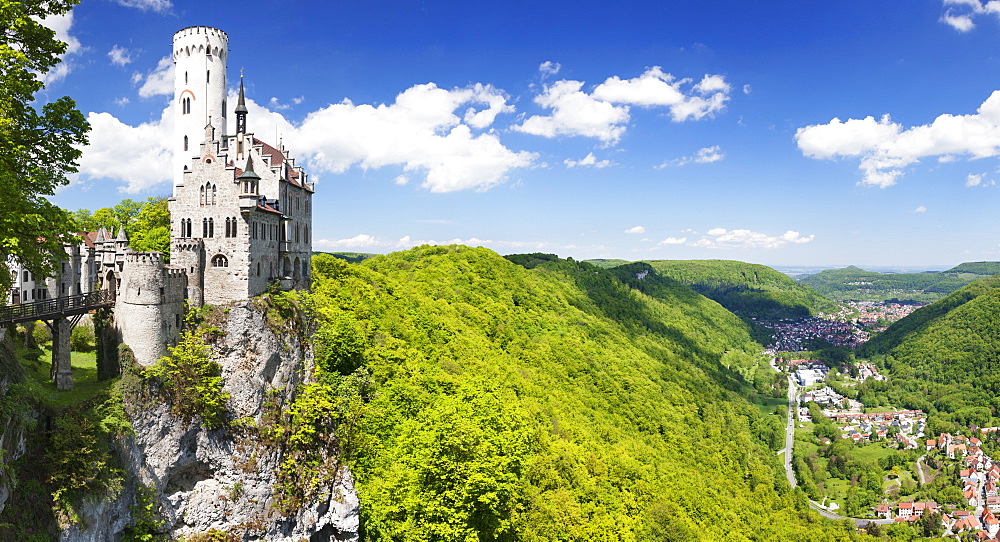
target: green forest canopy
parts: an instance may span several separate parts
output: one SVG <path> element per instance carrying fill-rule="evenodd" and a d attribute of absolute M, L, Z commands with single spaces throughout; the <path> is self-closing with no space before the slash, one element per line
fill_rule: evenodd
<path fill-rule="evenodd" d="M 669 277 L 689 286 L 700 293 L 716 301 L 739 316 L 766 319 L 793 318 L 809 317 L 819 311 L 833 309 L 833 304 L 810 288 L 797 283 L 785 274 L 763 265 L 727 260 L 650 260 L 646 262 L 663 275 Z"/>
<path fill-rule="evenodd" d="M 648 294 L 629 287 L 619 277 L 643 281 L 625 271 L 617 275 L 591 265 L 539 254 L 502 257 L 484 248 L 424 246 L 351 264 L 324 254 L 314 257 L 313 301 L 320 324 L 322 365 L 369 372 L 376 390 L 357 440 L 371 443 L 359 451 L 352 466 L 362 500 L 363 525 L 370 540 L 844 540 L 860 538 L 852 525 L 821 521 L 788 486 L 774 451 L 782 446 L 783 419 L 762 415 L 740 395 L 748 390 L 760 357 L 744 323 L 726 310 L 671 280 L 653 281 Z"/>

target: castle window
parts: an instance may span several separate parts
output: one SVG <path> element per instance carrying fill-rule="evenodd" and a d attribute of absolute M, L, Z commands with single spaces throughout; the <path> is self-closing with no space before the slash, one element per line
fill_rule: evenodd
<path fill-rule="evenodd" d="M 203 236 L 201 237 L 205 238 L 209 237 L 208 232 L 208 218 L 203 218 Z"/>
<path fill-rule="evenodd" d="M 214 218 L 208 218 L 208 237 L 213 239 L 214 235 Z"/>
<path fill-rule="evenodd" d="M 24 271 L 23 274 L 23 281 L 25 282 L 29 282 L 30 280 L 30 276 L 28 271 Z"/>
<path fill-rule="evenodd" d="M 257 273 L 256 271 L 257 276 L 260 276 L 261 274 L 261 264 L 258 260 L 257 265 Z"/>
<path fill-rule="evenodd" d="M 230 237 L 231 229 L 230 217 L 229 219 L 228 217 L 224 220 L 226 220 L 225 229 L 225 237 L 228 238 Z"/>
<path fill-rule="evenodd" d="M 188 84 L 188 72 L 185 72 L 185 84 Z"/>
<path fill-rule="evenodd" d="M 206 73 L 206 83 L 209 83 L 210 81 L 210 74 L 211 74 L 210 70 L 207 70 Z"/>
<path fill-rule="evenodd" d="M 189 150 L 189 140 L 188 136 L 185 135 L 183 141 L 183 148 L 184 152 Z"/>
<path fill-rule="evenodd" d="M 211 203 L 212 205 L 216 205 L 217 199 L 217 190 L 216 185 L 212 185 L 212 198 Z"/>
<path fill-rule="evenodd" d="M 200 194 L 199 205 L 201 206 L 205 206 L 206 204 L 206 188 L 207 187 L 204 186 L 200 187 Z"/>
<path fill-rule="evenodd" d="M 212 260 L 212 266 L 218 268 L 224 267 L 228 267 L 228 260 L 225 256 L 220 254 L 213 257 Z"/>

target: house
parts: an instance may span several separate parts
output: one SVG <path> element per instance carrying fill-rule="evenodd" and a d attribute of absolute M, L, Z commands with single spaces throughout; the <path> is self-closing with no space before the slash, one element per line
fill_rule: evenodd
<path fill-rule="evenodd" d="M 898 504 L 897 513 L 897 518 L 909 518 L 913 513 L 913 502 L 902 502 Z"/>
<path fill-rule="evenodd" d="M 892 519 L 892 511 L 891 507 L 887 504 L 880 504 L 880 505 L 873 507 L 873 509 L 878 517 L 881 517 L 887 519 Z"/>

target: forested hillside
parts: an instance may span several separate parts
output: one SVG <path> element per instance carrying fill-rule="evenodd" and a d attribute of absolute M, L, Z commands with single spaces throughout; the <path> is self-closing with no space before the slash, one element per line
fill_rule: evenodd
<path fill-rule="evenodd" d="M 840 301 L 852 300 L 859 301 L 883 301 L 893 299 L 907 301 L 933 302 L 976 280 L 996 273 L 991 271 L 996 262 L 978 262 L 962 264 L 946 272 L 934 273 L 881 273 L 862 269 L 852 266 L 840 269 L 825 270 L 818 273 L 800 278 L 799 282 L 810 287 L 830 299 Z"/>
<path fill-rule="evenodd" d="M 373 391 L 357 424 L 343 437 L 361 494 L 364 538 L 370 540 L 846 540 L 858 538 L 852 526 L 825 521 L 806 509 L 802 494 L 789 489 L 774 451 L 782 446 L 783 418 L 762 415 L 743 398 L 760 358 L 743 322 L 716 304 L 670 281 L 655 283 L 655 275 L 620 272 L 631 283 L 649 280 L 657 285 L 650 296 L 628 286 L 614 274 L 591 265 L 543 255 L 500 256 L 483 248 L 425 246 L 352 264 L 322 254 L 314 258 L 313 302 L 320 325 L 316 340 L 317 362 L 324 369 L 370 377 Z"/>
<path fill-rule="evenodd" d="M 970 424 L 984 426 L 1000 424 L 997 415 L 1000 402 L 1000 281 L 1000 275 L 977 281 L 933 304 L 923 307 L 895 323 L 863 346 L 858 355 L 871 356 L 889 369 L 890 383 L 862 387 L 862 392 L 868 392 L 875 399 L 930 411 L 944 422 L 966 427 Z"/>
<path fill-rule="evenodd" d="M 698 292 L 716 301 L 737 315 L 767 319 L 807 317 L 821 310 L 832 308 L 832 303 L 809 288 L 797 283 L 786 275 L 763 265 L 727 260 L 649 260 L 649 264 L 661 274 L 689 286 Z"/>

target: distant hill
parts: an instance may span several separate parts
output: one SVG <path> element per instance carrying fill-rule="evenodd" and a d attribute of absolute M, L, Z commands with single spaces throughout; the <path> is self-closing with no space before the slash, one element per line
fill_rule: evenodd
<path fill-rule="evenodd" d="M 995 262 L 985 261 L 983 262 L 969 262 L 963 263 L 949 270 L 945 271 L 945 273 L 970 273 L 980 275 L 986 275 L 990 276 L 1000 273 L 1000 262 Z"/>
<path fill-rule="evenodd" d="M 380 254 L 347 252 L 322 252 L 314 251 L 312 255 L 321 254 L 328 254 L 335 257 L 352 263 L 357 263 L 377 256 Z"/>
<path fill-rule="evenodd" d="M 645 261 L 664 276 L 671 278 L 714 300 L 740 316 L 767 319 L 790 318 L 803 318 L 832 307 L 832 303 L 810 288 L 767 266 L 728 260 L 649 260 Z"/>
<path fill-rule="evenodd" d="M 891 385 L 885 396 L 885 404 L 896 404 L 940 414 L 940 418 L 955 425 L 940 430 L 949 430 L 974 424 L 982 426 L 1000 423 L 995 412 L 997 395 L 1000 391 L 1000 274 L 976 281 L 938 301 L 920 309 L 893 324 L 858 350 L 860 356 L 881 358 L 881 363 L 888 368 Z"/>
<path fill-rule="evenodd" d="M 606 269 L 630 263 L 628 260 L 616 259 L 589 259 L 584 262 Z"/>
<path fill-rule="evenodd" d="M 840 301 L 882 301 L 893 300 L 933 302 L 980 278 L 1000 272 L 1000 262 L 975 262 L 962 264 L 945 272 L 905 273 L 882 273 L 866 270 L 853 266 L 840 269 L 825 270 L 815 274 L 798 278 L 800 283 L 808 286 L 831 300 Z"/>

